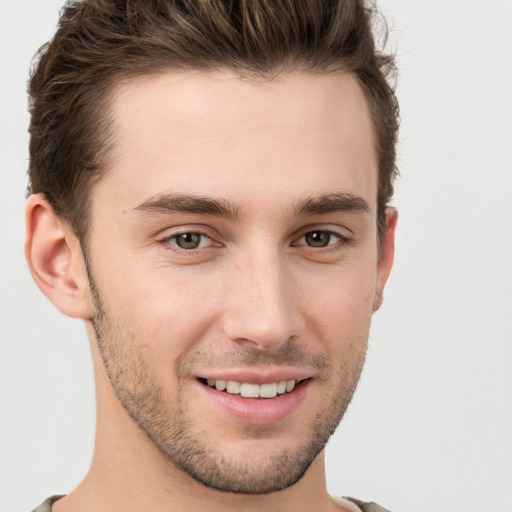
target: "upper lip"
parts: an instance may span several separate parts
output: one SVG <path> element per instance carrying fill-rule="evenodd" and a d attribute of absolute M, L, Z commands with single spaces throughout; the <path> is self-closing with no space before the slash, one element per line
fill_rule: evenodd
<path fill-rule="evenodd" d="M 208 371 L 198 375 L 198 378 L 205 379 L 231 381 L 254 384 L 263 384 L 290 380 L 301 381 L 313 376 L 311 371 L 288 368 L 275 368 L 271 369 L 264 369 L 260 370 L 250 369 L 234 369 L 214 371 Z"/>

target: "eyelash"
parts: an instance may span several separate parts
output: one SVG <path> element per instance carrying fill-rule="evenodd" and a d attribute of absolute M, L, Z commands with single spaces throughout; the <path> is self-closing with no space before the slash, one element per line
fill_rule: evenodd
<path fill-rule="evenodd" d="M 179 247 L 176 241 L 179 236 L 186 235 L 197 235 L 200 237 L 204 237 L 208 239 L 213 242 L 213 238 L 203 231 L 199 230 L 185 230 L 187 231 L 182 231 L 163 238 L 157 241 L 160 243 L 168 250 L 170 250 L 191 256 L 197 253 L 211 248 L 211 246 L 194 248 L 192 249 L 186 249 Z M 216 246 L 221 246 L 221 244 L 217 243 Z"/>
<path fill-rule="evenodd" d="M 319 250 L 324 249 L 325 251 L 332 250 L 338 250 L 343 249 L 347 246 L 353 243 L 353 239 L 337 231 L 328 229 L 311 229 L 306 232 L 297 239 L 299 240 L 305 237 L 309 234 L 316 233 L 320 233 L 327 234 L 338 239 L 334 244 L 329 244 L 324 247 L 315 247 L 305 244 L 299 244 L 296 242 L 293 243 L 294 246 L 300 245 L 304 245 L 312 249 L 317 249 Z"/>
<path fill-rule="evenodd" d="M 201 230 L 187 230 L 169 235 L 157 241 L 167 249 L 188 256 L 193 256 L 203 251 L 213 248 L 222 246 L 222 244 L 214 241 L 213 237 Z M 334 230 L 328 229 L 310 229 L 297 238 L 291 245 L 295 247 L 302 246 L 318 252 L 338 251 L 344 249 L 352 244 L 354 240 L 346 235 Z M 191 235 L 197 235 L 200 237 L 205 237 L 211 241 L 214 245 L 209 244 L 205 247 L 200 247 L 188 249 L 184 249 L 177 244 L 177 237 L 188 234 Z M 314 247 L 305 243 L 298 243 L 298 241 L 313 233 L 320 233 L 330 235 L 338 240 L 325 246 Z"/>

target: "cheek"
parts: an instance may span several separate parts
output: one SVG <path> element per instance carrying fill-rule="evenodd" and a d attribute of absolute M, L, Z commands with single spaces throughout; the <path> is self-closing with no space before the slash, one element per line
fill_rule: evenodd
<path fill-rule="evenodd" d="M 122 279 L 123 271 L 111 272 L 105 286 L 100 287 L 102 299 L 110 305 L 111 316 L 118 319 L 134 342 L 145 347 L 146 351 L 153 352 L 156 357 L 168 362 L 168 356 L 175 358 L 187 350 L 202 337 L 214 322 L 216 301 L 211 292 L 211 280 L 198 278 L 194 273 L 184 269 L 162 270 L 157 271 L 153 269 L 146 271 L 139 268 L 138 276 L 132 275 L 130 279 Z"/>
<path fill-rule="evenodd" d="M 316 276 L 314 281 L 315 286 L 303 284 L 301 294 L 305 299 L 301 307 L 307 320 L 307 324 L 313 327 L 326 342 L 337 348 L 354 342 L 366 342 L 373 310 L 376 285 L 376 271 L 370 261 L 366 266 L 359 262 L 354 264 L 332 269 L 321 276 Z M 303 293 L 306 288 L 310 289 L 308 293 Z"/>

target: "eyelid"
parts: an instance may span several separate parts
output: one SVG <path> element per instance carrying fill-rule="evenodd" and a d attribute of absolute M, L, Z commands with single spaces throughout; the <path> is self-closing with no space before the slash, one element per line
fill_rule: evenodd
<path fill-rule="evenodd" d="M 219 247 L 223 245 L 222 243 L 216 241 L 217 235 L 211 231 L 214 231 L 203 226 L 193 225 L 188 225 L 186 226 L 181 226 L 174 228 L 169 228 L 156 238 L 156 242 L 166 247 L 166 249 L 184 254 L 191 255 L 198 251 L 204 251 L 215 247 Z M 190 233 L 196 234 L 209 239 L 211 243 L 204 247 L 200 247 L 193 249 L 184 249 L 178 246 L 177 243 L 172 243 L 172 240 L 181 235 Z"/>
<path fill-rule="evenodd" d="M 338 229 L 330 227 L 324 226 L 317 226 L 313 225 L 301 229 L 297 236 L 295 236 L 292 245 L 307 245 L 305 244 L 298 244 L 297 241 L 304 237 L 308 234 L 314 232 L 318 232 L 327 233 L 337 238 L 343 245 L 347 245 L 353 243 L 354 241 L 353 237 L 347 233 L 348 229 L 343 230 L 342 228 Z M 315 250 L 332 248 L 335 244 L 330 244 L 330 245 L 323 247 L 318 248 L 310 247 Z"/>
<path fill-rule="evenodd" d="M 222 247 L 224 243 L 216 241 L 221 237 L 209 227 L 201 225 L 186 225 L 165 230 L 155 241 L 160 244 L 171 250 L 181 254 L 192 255 L 198 252 L 207 251 L 210 249 Z M 353 233 L 347 228 L 335 228 L 328 226 L 309 225 L 301 228 L 293 238 L 291 245 L 297 247 L 297 246 L 304 247 L 315 252 L 342 249 L 354 242 L 353 237 L 346 232 Z M 170 241 L 179 236 L 188 233 L 192 233 L 200 235 L 210 240 L 210 243 L 206 246 L 193 249 L 184 249 Z M 335 242 L 323 247 L 316 247 L 310 246 L 305 243 L 298 242 L 310 232 L 318 232 L 327 233 L 337 238 Z"/>
<path fill-rule="evenodd" d="M 203 249 L 209 245 L 207 241 L 213 241 L 210 237 L 203 233 L 195 232 L 188 231 L 188 232 L 174 234 L 168 238 L 168 242 L 182 250 L 189 252 L 196 250 Z M 181 236 L 186 234 L 190 234 L 197 235 L 200 239 L 198 247 L 196 247 L 189 249 L 184 248 L 179 246 L 177 238 Z"/>

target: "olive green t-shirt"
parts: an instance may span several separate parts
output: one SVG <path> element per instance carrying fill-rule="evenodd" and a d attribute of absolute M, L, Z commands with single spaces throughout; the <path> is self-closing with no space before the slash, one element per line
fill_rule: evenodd
<path fill-rule="evenodd" d="M 364 512 L 390 512 L 390 511 L 372 502 L 368 503 L 349 497 L 344 498 L 350 501 L 355 504 Z M 64 496 L 58 495 L 49 498 L 39 506 L 32 512 L 51 512 L 51 507 L 52 503 Z"/>

